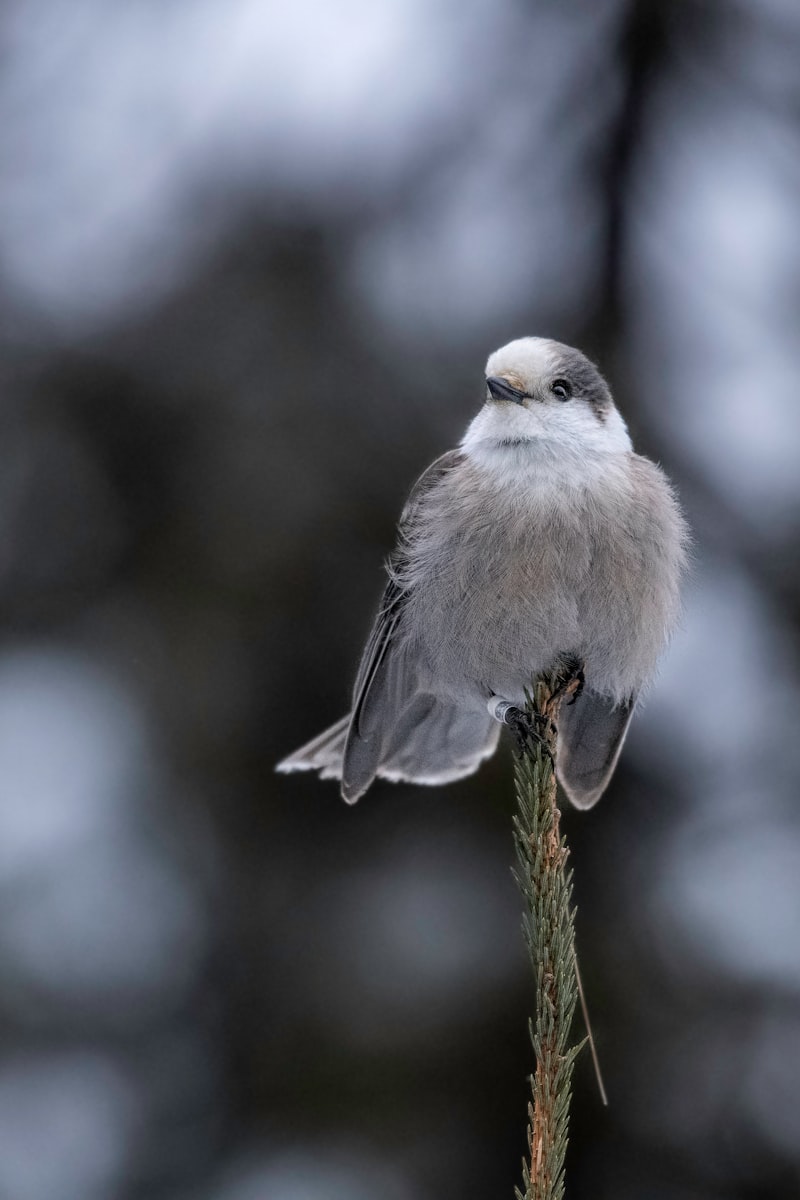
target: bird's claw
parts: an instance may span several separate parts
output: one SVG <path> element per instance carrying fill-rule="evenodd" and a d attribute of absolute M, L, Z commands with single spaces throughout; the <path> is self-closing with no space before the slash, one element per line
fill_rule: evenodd
<path fill-rule="evenodd" d="M 520 753 L 524 753 L 531 743 L 545 744 L 548 727 L 555 734 L 555 726 L 545 715 L 537 713 L 530 714 L 512 703 L 493 696 L 488 703 L 489 711 L 494 718 L 509 728 L 516 740 Z"/>
<path fill-rule="evenodd" d="M 585 686 L 584 664 L 576 655 L 564 655 L 561 661 L 559 675 L 559 684 L 552 696 L 553 700 L 563 699 L 566 695 L 570 696 L 567 703 L 572 706 L 582 694 Z"/>
<path fill-rule="evenodd" d="M 542 714 L 531 714 L 519 709 L 514 709 L 508 716 L 506 722 L 514 736 L 520 753 L 524 753 L 532 742 L 543 746 L 547 746 L 547 738 L 548 728 L 553 735 L 557 732 L 554 723 Z"/>

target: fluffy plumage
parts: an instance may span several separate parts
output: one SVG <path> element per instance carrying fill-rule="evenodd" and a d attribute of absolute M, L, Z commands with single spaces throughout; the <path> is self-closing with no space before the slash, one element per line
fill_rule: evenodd
<path fill-rule="evenodd" d="M 500 728 L 487 713 L 487 701 L 495 695 L 521 706 L 533 679 L 568 654 L 583 661 L 587 686 L 575 705 L 562 709 L 558 776 L 568 796 L 579 808 L 595 804 L 612 774 L 638 695 L 653 676 L 659 656 L 677 620 L 687 532 L 670 485 L 658 467 L 633 452 L 627 430 L 600 372 L 577 350 L 545 339 L 523 338 L 504 347 L 487 360 L 487 401 L 470 425 L 459 449 L 441 456 L 418 480 L 403 511 L 383 601 L 362 657 L 350 715 L 279 764 L 278 770 L 318 769 L 323 777 L 341 777 L 343 798 L 353 803 L 377 777 L 439 784 L 468 775 L 496 748 Z"/>

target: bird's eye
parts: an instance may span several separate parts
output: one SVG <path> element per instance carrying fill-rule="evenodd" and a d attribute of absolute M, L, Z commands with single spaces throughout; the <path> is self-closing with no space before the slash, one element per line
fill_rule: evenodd
<path fill-rule="evenodd" d="M 572 389 L 568 380 L 559 378 L 553 381 L 550 388 L 551 392 L 560 400 L 565 401 L 569 399 L 572 393 Z"/>

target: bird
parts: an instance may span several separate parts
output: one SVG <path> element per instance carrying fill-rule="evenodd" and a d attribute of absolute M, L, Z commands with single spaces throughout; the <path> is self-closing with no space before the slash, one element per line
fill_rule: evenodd
<path fill-rule="evenodd" d="M 566 797 L 577 809 L 590 809 L 604 792 L 615 769 L 636 705 L 654 678 L 659 659 L 678 622 L 690 537 L 674 488 L 659 465 L 634 452 L 628 429 L 598 368 L 578 349 L 547 338 L 522 336 L 490 354 L 486 365 L 484 400 L 458 447 L 435 459 L 414 485 L 400 517 L 395 548 L 386 560 L 386 586 L 358 668 L 350 713 L 278 764 L 279 772 L 310 770 L 341 781 L 341 797 L 354 804 L 377 778 L 429 785 L 445 784 L 472 774 L 497 748 L 501 726 L 521 718 L 527 691 L 538 677 L 565 664 L 580 677 L 580 688 L 559 715 L 556 775 Z"/>

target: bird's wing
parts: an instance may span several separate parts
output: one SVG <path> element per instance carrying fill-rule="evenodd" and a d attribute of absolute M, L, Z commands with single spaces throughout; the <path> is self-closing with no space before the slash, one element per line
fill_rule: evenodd
<path fill-rule="evenodd" d="M 387 564 L 389 576 L 378 613 L 364 649 L 355 682 L 353 705 L 344 758 L 342 791 L 345 798 L 353 802 L 369 786 L 380 764 L 383 736 L 414 690 L 414 681 L 408 678 L 409 672 L 405 656 L 393 652 L 409 591 L 402 583 L 409 550 L 409 541 L 425 497 L 440 480 L 464 460 L 461 450 L 453 450 L 436 459 L 415 483 L 401 515 L 396 546 Z"/>
<path fill-rule="evenodd" d="M 588 809 L 597 802 L 607 786 L 615 768 L 634 709 L 636 696 L 616 706 L 609 698 L 586 691 L 574 704 L 562 706 L 558 723 L 558 743 L 557 776 L 570 801 L 579 809 Z"/>

